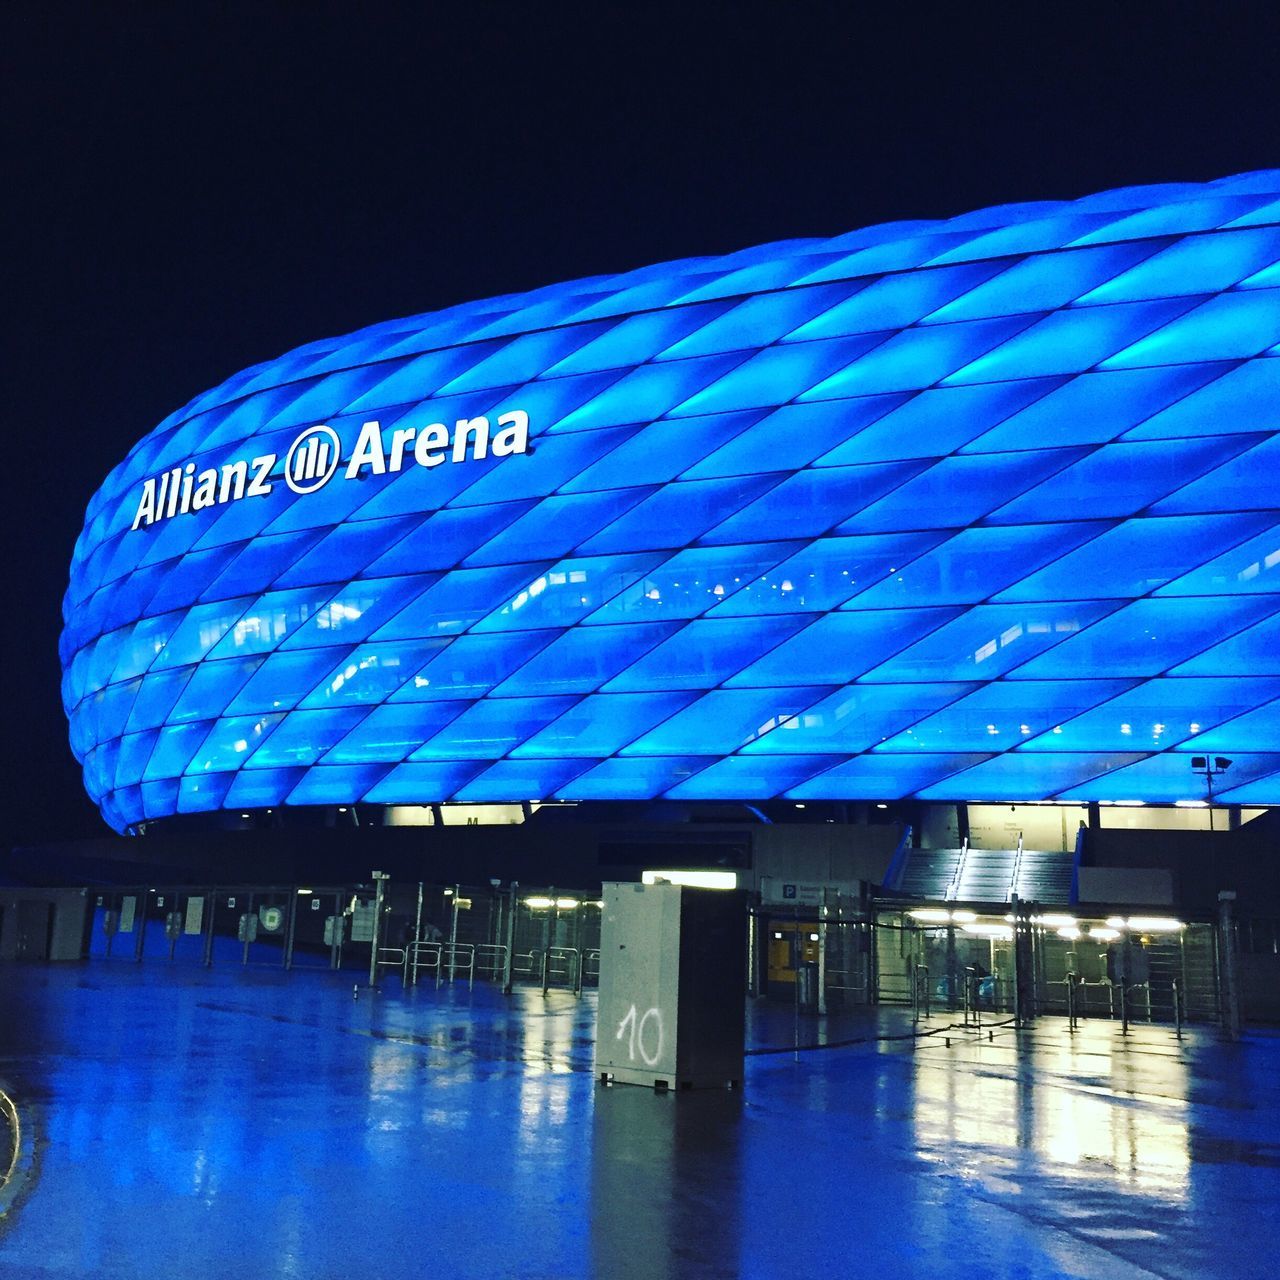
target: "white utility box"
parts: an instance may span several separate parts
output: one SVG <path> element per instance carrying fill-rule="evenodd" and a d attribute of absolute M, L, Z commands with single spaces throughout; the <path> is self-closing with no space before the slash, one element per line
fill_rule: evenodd
<path fill-rule="evenodd" d="M 704 889 L 666 883 L 608 882 L 604 883 L 595 1068 L 598 1079 L 673 1089 L 740 1087 L 743 1078 L 747 901 L 744 891 Z"/>

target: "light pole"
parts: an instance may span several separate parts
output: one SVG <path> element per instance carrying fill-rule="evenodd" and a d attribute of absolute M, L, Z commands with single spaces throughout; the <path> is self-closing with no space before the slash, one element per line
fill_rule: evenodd
<path fill-rule="evenodd" d="M 1213 794 L 1213 783 L 1214 777 L 1230 768 L 1232 761 L 1228 758 L 1217 756 L 1212 757 L 1202 756 L 1193 756 L 1191 763 L 1193 771 L 1204 776 L 1206 780 L 1210 831 L 1214 831 Z"/>

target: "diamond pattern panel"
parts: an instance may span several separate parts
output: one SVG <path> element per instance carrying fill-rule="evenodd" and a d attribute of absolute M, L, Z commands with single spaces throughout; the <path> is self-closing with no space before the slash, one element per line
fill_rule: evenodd
<path fill-rule="evenodd" d="M 314 343 L 238 374 L 164 419 L 111 473 L 89 503 L 64 602 L 63 699 L 88 791 L 117 830 L 180 813 L 290 805 L 566 799 L 1202 799 L 1190 753 L 1228 751 L 1242 763 L 1218 788 L 1251 803 L 1280 803 L 1280 328 L 1280 170 L 984 210 L 942 222 L 905 222 L 671 263 L 458 306 Z"/>

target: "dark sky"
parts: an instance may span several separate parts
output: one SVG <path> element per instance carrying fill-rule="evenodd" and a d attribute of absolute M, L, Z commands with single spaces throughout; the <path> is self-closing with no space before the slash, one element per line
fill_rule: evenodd
<path fill-rule="evenodd" d="M 797 235 L 830 234 L 886 219 L 945 216 L 1009 200 L 1070 197 L 1125 183 L 1205 179 L 1280 163 L 1279 26 L 1242 6 L 1053 6 L 937 5 L 860 6 L 753 5 L 359 4 L 62 4 L 13 0 L 0 8 L 0 151 L 4 334 L 4 544 L 8 588 L 2 844 L 104 833 L 66 743 L 56 648 L 67 568 L 86 502 L 111 466 L 169 411 L 243 366 L 369 323 L 495 293 Z"/>

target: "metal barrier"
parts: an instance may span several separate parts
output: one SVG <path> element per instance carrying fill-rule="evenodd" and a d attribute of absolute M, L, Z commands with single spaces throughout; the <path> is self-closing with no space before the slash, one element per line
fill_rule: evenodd
<path fill-rule="evenodd" d="M 439 972 L 443 945 L 440 941 L 422 940 L 410 944 L 407 949 L 410 954 L 410 970 L 413 984 L 417 983 L 420 969 L 434 969 Z"/>
<path fill-rule="evenodd" d="M 1140 995 L 1145 1006 L 1145 1020 L 1149 1023 L 1153 1021 L 1150 985 L 1146 983 L 1129 984 L 1123 982 L 1112 984 L 1113 1000 L 1112 1016 L 1116 1017 L 1116 1005 L 1118 1005 L 1122 1034 L 1127 1034 L 1131 1022 L 1135 1020 L 1133 1012 L 1133 995 Z"/>
<path fill-rule="evenodd" d="M 448 966 L 450 983 L 454 980 L 460 970 L 466 972 L 469 987 L 473 988 L 475 973 L 475 945 L 466 943 L 447 942 L 439 944 L 441 949 L 440 961 L 437 967 L 435 986 L 439 987 L 443 979 L 443 970 Z"/>
<path fill-rule="evenodd" d="M 1114 996 L 1112 986 L 1109 980 L 1101 979 L 1093 982 L 1081 980 L 1077 984 L 1077 1003 L 1080 1017 L 1089 1016 L 1090 1007 L 1105 1005 L 1107 1017 L 1114 1016 Z M 1097 993 L 1096 998 L 1090 998 L 1090 991 Z"/>
<path fill-rule="evenodd" d="M 532 907 L 516 886 L 496 892 L 452 886 L 439 901 L 450 906 L 452 922 L 425 908 L 422 887 L 414 904 L 401 892 L 367 954 L 376 898 L 365 885 L 311 889 L 248 886 L 196 890 L 116 889 L 99 895 L 90 954 L 196 963 L 274 963 L 292 967 L 295 948 L 305 967 L 340 967 L 346 945 L 349 966 L 372 967 L 376 975 L 399 966 L 406 987 L 434 974 L 437 988 L 447 979 L 490 980 L 509 992 L 514 981 L 580 992 L 600 979 L 599 921 L 594 900 L 563 909 Z M 1032 918 L 1030 959 L 1020 968 L 1007 938 L 971 938 L 948 913 L 943 923 L 930 923 L 934 912 L 903 907 L 861 903 L 855 916 L 834 915 L 822 904 L 814 921 L 820 1013 L 830 997 L 840 1004 L 910 1004 L 914 1020 L 931 1017 L 933 1001 L 979 1026 L 983 1010 L 994 1016 L 1020 1007 L 1065 1016 L 1073 1032 L 1084 1018 L 1164 1024 L 1181 1039 L 1184 1023 L 1212 1022 L 1221 1015 L 1219 935 L 1211 924 L 1191 922 L 1178 935 L 1141 940 L 1149 962 L 1149 982 L 1126 985 L 1106 978 L 1112 948 L 1041 926 Z M 754 944 L 746 960 L 759 990 L 768 953 L 760 925 L 771 913 L 758 905 L 751 914 Z M 418 936 L 403 946 L 380 945 L 403 930 Z M 810 914 L 797 907 L 786 917 L 797 927 Z M 489 912 L 466 913 L 472 902 Z M 447 928 L 442 939 L 432 916 Z M 1130 975 L 1147 977 L 1145 967 Z"/>
<path fill-rule="evenodd" d="M 918 1022 L 921 1016 L 928 1017 L 931 1011 L 928 966 L 921 964 L 916 964 L 913 969 L 912 998 L 913 1023 Z"/>
<path fill-rule="evenodd" d="M 503 944 L 476 944 L 474 968 L 476 972 L 493 980 L 498 980 L 505 971 L 508 948 Z"/>
<path fill-rule="evenodd" d="M 858 1003 L 870 1003 L 869 995 L 870 985 L 865 966 L 861 966 L 859 971 L 826 968 L 826 991 L 831 992 L 844 992 L 852 994 Z"/>
<path fill-rule="evenodd" d="M 408 958 L 408 948 L 388 947 L 381 947 L 377 949 L 373 967 L 375 971 L 379 968 L 400 968 L 402 972 L 402 982 L 407 968 Z"/>
<path fill-rule="evenodd" d="M 569 979 L 567 985 L 576 989 L 576 976 L 579 963 L 579 951 L 574 948 L 552 946 L 541 955 L 541 973 L 542 991 L 545 995 L 549 989 L 553 977 L 561 976 Z"/>
<path fill-rule="evenodd" d="M 594 955 L 596 962 L 595 974 L 598 980 L 600 950 L 592 950 L 581 953 L 578 960 L 573 987 L 575 996 L 581 996 L 588 957 Z"/>
<path fill-rule="evenodd" d="M 984 983 L 989 984 L 990 996 L 990 1008 L 993 1013 L 1010 1011 L 1016 993 L 1012 980 L 1001 977 L 999 970 L 995 970 L 986 979 L 978 975 L 975 1003 L 981 1003 L 984 994 L 983 989 Z"/>
<path fill-rule="evenodd" d="M 1145 1008 L 1145 1020 L 1149 1023 L 1153 1021 L 1151 991 L 1150 982 L 1135 983 L 1128 987 L 1128 991 L 1136 997 L 1140 997 L 1142 1003 Z"/>
<path fill-rule="evenodd" d="M 962 1006 L 964 1026 L 981 1030 L 981 1015 L 979 979 L 976 966 L 965 967 L 962 983 Z"/>

